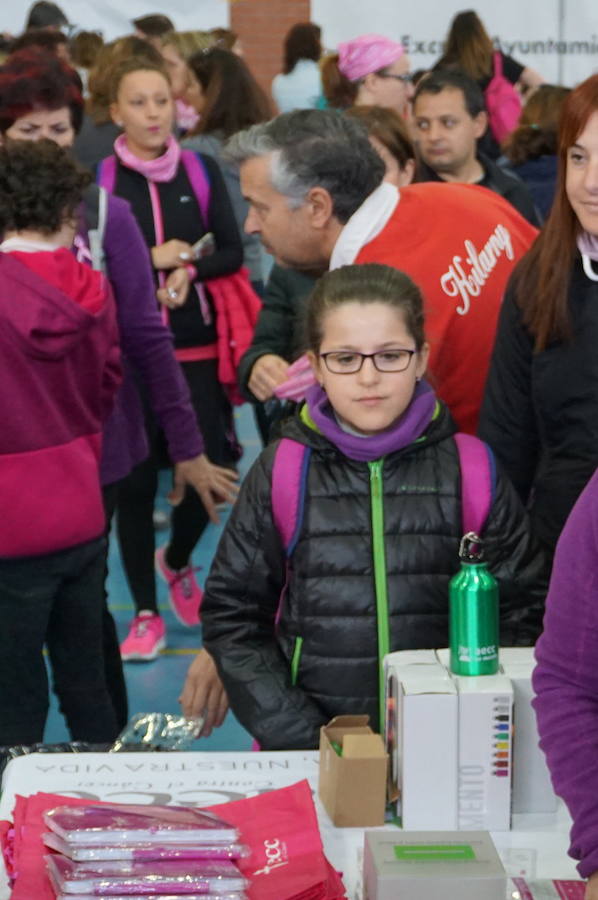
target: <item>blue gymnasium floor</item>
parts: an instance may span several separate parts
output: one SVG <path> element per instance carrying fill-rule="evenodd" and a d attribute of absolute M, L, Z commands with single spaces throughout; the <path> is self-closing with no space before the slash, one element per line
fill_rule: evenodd
<path fill-rule="evenodd" d="M 159 608 L 165 620 L 167 631 L 167 648 L 156 661 L 148 663 L 125 663 L 125 670 L 129 699 L 130 716 L 140 712 L 166 712 L 180 714 L 180 708 L 177 699 L 182 688 L 186 672 L 196 650 L 201 644 L 201 628 L 194 629 L 183 626 L 174 617 L 168 604 L 165 582 L 157 578 Z M 114 616 L 121 641 L 126 634 L 133 614 L 133 606 L 122 567 L 117 544 L 113 536 L 110 541 L 108 590 L 110 607 Z M 214 731 L 209 738 L 199 738 L 192 749 L 217 751 L 232 750 L 248 750 L 252 741 L 249 735 L 229 712 L 222 727 Z M 260 451 L 261 445 L 255 428 L 251 406 L 245 405 L 236 411 L 237 431 L 245 450 L 240 466 L 241 475 L 245 474 Z M 220 526 L 209 525 L 193 555 L 193 564 L 202 567 L 197 580 L 203 586 L 223 525 L 228 515 L 228 510 L 221 514 Z M 45 734 L 45 742 L 61 742 L 69 739 L 65 724 L 53 696 Z M 168 473 L 163 473 L 158 507 L 167 511 L 169 507 L 164 495 L 168 488 Z M 167 531 L 156 531 L 157 546 L 167 540 Z"/>

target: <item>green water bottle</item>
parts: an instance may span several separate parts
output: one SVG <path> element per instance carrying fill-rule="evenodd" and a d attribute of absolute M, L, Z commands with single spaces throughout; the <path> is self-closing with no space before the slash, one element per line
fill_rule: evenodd
<path fill-rule="evenodd" d="M 483 542 L 475 533 L 469 532 L 462 538 L 459 553 L 462 568 L 451 580 L 449 586 L 450 626 L 450 668 L 454 674 L 464 676 L 494 675 L 498 670 L 499 625 L 498 585 L 483 559 Z"/>

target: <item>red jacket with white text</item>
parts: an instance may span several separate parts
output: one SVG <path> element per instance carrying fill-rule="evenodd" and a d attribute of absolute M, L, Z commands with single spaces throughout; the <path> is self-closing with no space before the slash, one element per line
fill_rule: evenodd
<path fill-rule="evenodd" d="M 480 186 L 461 184 L 420 183 L 401 188 L 398 206 L 379 235 L 362 247 L 355 259 L 356 263 L 385 263 L 403 271 L 418 284 L 424 296 L 426 315 L 426 334 L 431 347 L 429 369 L 433 386 L 449 408 L 460 430 L 475 434 L 496 331 L 499 310 L 508 279 L 517 262 L 531 246 L 538 232 L 509 203 L 497 194 Z"/>
<path fill-rule="evenodd" d="M 48 554 L 100 537 L 104 529 L 104 515 L 99 476 L 102 425 L 110 412 L 121 377 L 117 330 L 113 299 L 105 276 L 77 262 L 67 249 L 53 251 L 0 253 L 0 458 L 0 557 L 7 558 Z"/>

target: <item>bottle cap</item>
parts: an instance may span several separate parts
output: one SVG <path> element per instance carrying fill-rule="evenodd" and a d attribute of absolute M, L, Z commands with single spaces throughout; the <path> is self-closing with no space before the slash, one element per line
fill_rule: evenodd
<path fill-rule="evenodd" d="M 469 562 L 480 562 L 483 558 L 483 541 L 475 532 L 469 532 L 461 538 L 459 550 L 459 556 L 462 561 Z"/>

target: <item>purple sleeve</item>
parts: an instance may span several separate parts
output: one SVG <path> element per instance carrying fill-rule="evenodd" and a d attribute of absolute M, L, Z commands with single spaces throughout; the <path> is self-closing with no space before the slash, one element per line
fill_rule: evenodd
<path fill-rule="evenodd" d="M 583 878 L 598 870 L 598 472 L 596 472 L 575 505 L 558 542 L 544 620 L 544 631 L 536 646 L 537 666 L 532 677 L 536 697 L 534 701 L 540 736 L 540 744 L 546 755 L 556 792 L 565 800 L 573 820 L 570 854 L 580 861 L 578 869 Z"/>
<path fill-rule="evenodd" d="M 108 274 L 116 300 L 122 352 L 133 364 L 147 386 L 153 411 L 166 436 L 171 460 L 177 462 L 193 458 L 203 452 L 204 445 L 191 404 L 187 385 L 179 365 L 174 356 L 171 333 L 162 322 L 155 298 L 155 289 L 148 249 L 128 203 L 120 198 L 110 196 L 104 244 Z"/>

